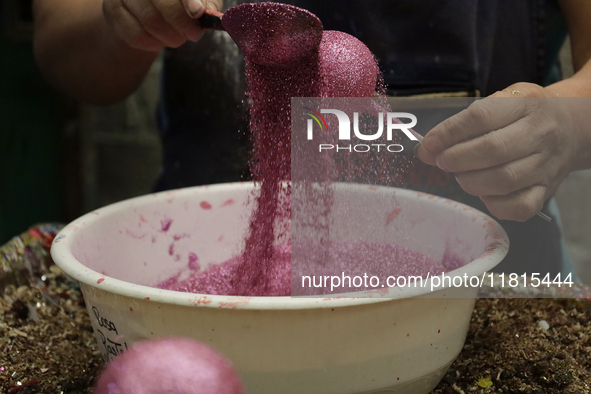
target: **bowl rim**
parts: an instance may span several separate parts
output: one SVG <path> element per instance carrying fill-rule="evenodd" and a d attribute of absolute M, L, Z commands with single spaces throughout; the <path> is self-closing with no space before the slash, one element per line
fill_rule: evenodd
<path fill-rule="evenodd" d="M 269 310 L 292 310 L 341 307 L 377 303 L 422 296 L 432 296 L 437 293 L 444 292 L 440 296 L 445 297 L 445 291 L 451 287 L 440 287 L 434 291 L 428 291 L 429 286 L 400 288 L 396 287 L 327 296 L 292 297 L 288 296 L 254 297 L 217 295 L 190 293 L 161 289 L 120 280 L 100 273 L 83 265 L 72 255 L 72 246 L 76 238 L 76 232 L 82 228 L 90 226 L 102 217 L 114 214 L 130 205 L 152 203 L 154 199 L 161 200 L 170 199 L 171 195 L 182 196 L 232 190 L 247 191 L 257 186 L 250 182 L 236 182 L 190 187 L 149 194 L 117 202 L 87 213 L 65 226 L 53 240 L 50 253 L 54 261 L 65 273 L 82 283 L 102 291 L 146 301 L 194 307 Z M 475 221 L 481 222 L 491 240 L 485 246 L 485 252 L 474 260 L 455 270 L 444 273 L 449 276 L 480 276 L 501 262 L 508 252 L 509 240 L 505 230 L 493 219 L 479 210 L 456 201 L 426 193 L 405 189 L 382 186 L 362 185 L 354 185 L 358 187 L 367 187 L 371 190 L 395 189 L 396 194 L 420 200 L 424 199 L 440 206 L 444 209 L 456 211 L 463 215 L 470 214 Z"/>

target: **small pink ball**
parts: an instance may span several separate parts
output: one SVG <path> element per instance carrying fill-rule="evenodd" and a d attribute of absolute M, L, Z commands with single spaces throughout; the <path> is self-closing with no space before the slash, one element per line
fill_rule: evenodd
<path fill-rule="evenodd" d="M 230 361 L 208 346 L 187 338 L 165 338 L 139 342 L 135 344 L 126 352 L 112 361 L 102 373 L 97 382 L 94 393 L 99 394 L 235 394 L 244 394 L 244 390 L 240 380 Z"/>
<path fill-rule="evenodd" d="M 338 31 L 324 31 L 319 48 L 319 69 L 321 85 L 320 95 L 324 97 L 371 97 L 376 89 L 378 67 L 374 56 L 364 43 L 351 35 Z"/>

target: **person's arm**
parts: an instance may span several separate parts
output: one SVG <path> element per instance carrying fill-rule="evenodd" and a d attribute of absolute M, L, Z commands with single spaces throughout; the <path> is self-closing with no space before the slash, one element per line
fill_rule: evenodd
<path fill-rule="evenodd" d="M 125 98 L 138 87 L 161 49 L 165 47 L 178 47 L 188 40 L 196 40 L 202 35 L 202 30 L 194 19 L 200 16 L 205 8 L 200 0 L 35 0 L 33 4 L 34 18 L 34 49 L 38 64 L 48 79 L 60 89 L 80 100 L 98 104 L 114 103 Z M 221 9 L 221 0 L 204 1 L 206 8 Z"/>
<path fill-rule="evenodd" d="M 561 0 L 561 6 L 569 27 L 576 75 L 545 88 L 531 83 L 517 83 L 485 99 L 477 101 L 465 110 L 441 123 L 427 134 L 417 150 L 417 154 L 422 161 L 454 173 L 459 184 L 468 193 L 480 197 L 492 214 L 501 219 L 524 221 L 532 217 L 555 191 L 569 172 L 591 167 L 591 59 L 591 0 Z M 516 97 L 530 97 L 539 99 L 511 99 Z"/>
<path fill-rule="evenodd" d="M 586 0 L 561 0 L 560 5 L 568 25 L 571 41 L 573 64 L 575 73 L 572 77 L 551 85 L 547 89 L 561 97 L 591 97 L 591 2 Z M 581 128 L 581 134 L 578 138 L 580 148 L 579 153 L 572 165 L 571 171 L 587 169 L 591 168 L 591 126 Z M 590 125 L 589 113 L 585 111 L 584 113 L 574 113 L 573 116 L 579 116 L 577 123 Z"/>
<path fill-rule="evenodd" d="M 560 0 L 560 5 L 564 16 L 567 22 L 570 35 L 574 69 L 577 74 L 573 77 L 555 84 L 555 86 L 563 84 L 567 81 L 576 81 L 577 83 L 569 87 L 577 92 L 579 96 L 591 96 L 591 85 L 588 80 L 591 79 L 591 70 L 589 69 L 591 56 L 591 24 L 589 18 L 591 18 L 591 3 L 586 0 Z"/>

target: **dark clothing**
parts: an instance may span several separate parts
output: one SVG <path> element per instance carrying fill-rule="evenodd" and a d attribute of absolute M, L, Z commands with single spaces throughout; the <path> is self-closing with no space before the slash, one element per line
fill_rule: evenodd
<path fill-rule="evenodd" d="M 543 85 L 548 84 L 556 73 L 556 55 L 567 30 L 554 0 L 295 0 L 286 2 L 310 10 L 320 18 L 326 30 L 340 30 L 355 36 L 365 43 L 378 59 L 390 95 L 405 95 L 440 92 L 467 91 L 478 92 L 486 96 L 517 82 L 531 82 Z M 164 151 L 163 171 L 158 186 L 159 190 L 247 179 L 248 138 L 246 132 L 243 59 L 236 46 L 225 32 L 207 32 L 200 41 L 165 52 L 162 87 L 162 98 L 159 115 Z M 556 223 L 547 223 L 534 218 L 525 223 L 502 222 L 512 241 L 509 255 L 499 267 L 501 271 L 558 273 L 561 269 L 560 234 Z M 425 165 L 418 165 L 414 184 L 409 179 L 409 187 L 451 197 L 489 213 L 480 200 L 463 192 L 452 176 Z M 226 8 L 235 5 L 234 1 L 225 1 Z"/>

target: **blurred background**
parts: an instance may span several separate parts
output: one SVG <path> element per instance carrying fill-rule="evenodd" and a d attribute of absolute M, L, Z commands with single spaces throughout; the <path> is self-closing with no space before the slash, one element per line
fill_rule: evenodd
<path fill-rule="evenodd" d="M 32 48 L 32 27 L 31 0 L 1 0 L 0 6 L 0 246 L 33 224 L 43 221 L 67 222 L 95 208 L 124 199 L 148 193 L 152 190 L 160 164 L 160 148 L 155 119 L 155 108 L 158 97 L 160 61 L 155 63 L 145 82 L 136 93 L 127 100 L 116 105 L 105 107 L 80 105 L 49 86 L 36 66 Z"/>
<path fill-rule="evenodd" d="M 31 0 L 1 0 L 0 5 L 0 246 L 35 223 L 46 222 L 69 222 L 84 213 L 113 202 L 149 193 L 152 189 L 159 170 L 161 153 L 155 117 L 161 63 L 156 61 L 142 86 L 128 100 L 112 106 L 98 107 L 77 103 L 53 89 L 46 82 L 36 66 L 32 50 L 32 29 Z M 569 175 L 556 194 L 563 221 L 563 228 L 570 254 L 575 261 L 576 269 L 582 281 L 591 285 L 591 171 L 581 171 Z M 572 75 L 572 62 L 568 40 L 560 53 L 564 77 Z"/>

